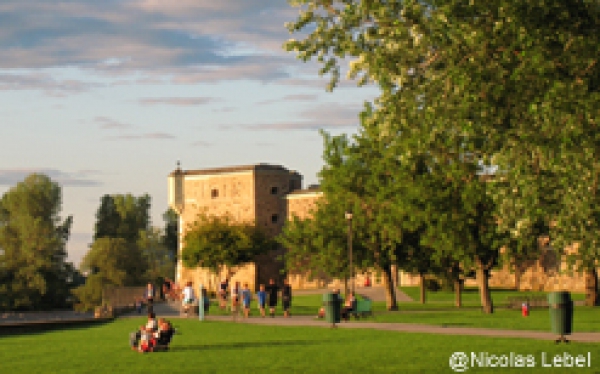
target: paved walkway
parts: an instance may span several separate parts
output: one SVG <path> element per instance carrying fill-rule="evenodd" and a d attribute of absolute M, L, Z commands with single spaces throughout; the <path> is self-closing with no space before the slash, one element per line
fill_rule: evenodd
<path fill-rule="evenodd" d="M 495 329 L 483 328 L 449 327 L 419 324 L 362 322 L 343 322 L 335 325 L 339 328 L 352 329 L 362 328 L 391 331 L 417 333 L 472 336 L 479 336 L 513 338 L 519 338 L 541 340 L 548 340 L 552 341 L 556 340 L 557 336 L 550 332 L 536 331 Z M 291 326 L 306 326 L 327 328 L 331 328 L 331 325 L 322 320 L 319 320 L 312 316 L 292 316 L 290 319 L 279 316 L 274 318 L 251 317 L 246 319 L 240 317 L 236 319 L 237 323 L 264 325 Z M 568 340 L 576 342 L 600 342 L 600 332 L 576 332 L 568 336 Z M 165 303 L 155 305 L 155 311 L 158 316 L 164 316 L 168 318 L 180 318 L 179 311 Z M 208 315 L 205 320 L 210 321 L 233 322 L 232 316 L 212 316 Z M 138 316 L 137 313 L 130 316 Z"/>

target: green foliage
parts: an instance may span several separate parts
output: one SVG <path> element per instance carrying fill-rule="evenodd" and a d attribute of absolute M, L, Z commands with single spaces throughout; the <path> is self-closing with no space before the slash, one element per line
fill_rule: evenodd
<path fill-rule="evenodd" d="M 126 286 L 141 285 L 146 281 L 145 273 L 147 269 L 147 263 L 139 246 L 128 242 L 122 238 L 104 238 L 96 239 L 83 259 L 80 267 L 89 273 L 85 285 L 79 287 L 73 291 L 78 299 L 77 310 L 90 310 L 102 304 L 102 288 L 109 286 Z"/>
<path fill-rule="evenodd" d="M 101 199 L 101 204 L 97 212 L 95 229 L 94 240 L 105 237 L 114 238 L 122 238 L 130 242 L 134 242 L 138 240 L 140 236 L 140 232 L 149 228 L 150 222 L 150 197 L 147 195 L 136 197 L 130 194 L 118 194 L 116 195 L 104 195 Z"/>
<path fill-rule="evenodd" d="M 276 248 L 276 242 L 256 226 L 252 224 L 236 222 L 231 216 L 212 216 L 200 212 L 197 218 L 189 227 L 183 240 L 184 244 L 182 251 L 182 260 L 186 267 L 193 268 L 199 266 L 208 268 L 215 272 L 220 272 L 223 266 L 232 267 L 248 262 L 254 261 L 257 255 L 268 253 Z"/>
<path fill-rule="evenodd" d="M 172 209 L 169 208 L 163 215 L 163 219 L 165 223 L 164 232 L 162 239 L 162 243 L 167 249 L 171 255 L 174 260 L 177 256 L 179 235 L 178 236 L 179 228 L 179 221 L 177 213 Z"/>
<path fill-rule="evenodd" d="M 309 273 L 313 276 L 323 276 L 344 279 L 349 277 L 349 266 L 347 230 L 343 217 L 344 212 L 331 212 L 335 206 L 319 201 L 313 217 L 300 220 L 296 217 L 287 222 L 277 240 L 287 249 L 285 257 L 286 268 L 289 273 Z M 361 249 L 357 244 L 353 249 L 358 253 Z"/>
<path fill-rule="evenodd" d="M 143 278 L 155 284 L 161 284 L 165 278 L 173 279 L 175 272 L 175 258 L 171 250 L 165 244 L 164 236 L 162 230 L 155 228 L 151 228 L 150 230 L 142 232 L 139 239 L 138 244 L 142 254 L 143 262 L 147 267 Z"/>
<path fill-rule="evenodd" d="M 67 254 L 65 248 L 73 218 L 69 217 L 61 222 L 59 215 L 61 208 L 61 187 L 47 176 L 39 174 L 32 174 L 4 194 L 0 200 L 0 283 L 0 310 L 22 310 L 29 309 L 44 310 L 66 307 L 74 271 L 72 265 L 66 262 Z"/>
<path fill-rule="evenodd" d="M 147 194 L 137 197 L 130 194 L 103 195 L 96 217 L 94 241 L 89 252 L 85 256 L 80 267 L 89 274 L 85 284 L 77 288 L 74 292 L 78 299 L 77 308 L 81 310 L 89 310 L 102 303 L 102 288 L 113 286 L 138 286 L 150 281 L 155 281 L 167 276 L 172 276 L 175 261 L 169 257 L 168 252 L 161 242 L 161 233 L 150 227 L 149 211 L 150 207 L 150 198 Z"/>
<path fill-rule="evenodd" d="M 291 3 L 300 8 L 300 16 L 287 27 L 292 32 L 310 30 L 301 40 L 290 40 L 284 46 L 304 61 L 314 58 L 322 64 L 321 74 L 331 75 L 331 89 L 338 83 L 341 71 L 340 62 L 350 60 L 349 77 L 359 79 L 359 84 L 375 82 L 382 93 L 363 114 L 360 136 L 383 146 L 365 148 L 385 150 L 382 162 L 394 176 L 394 183 L 409 185 L 397 191 L 413 198 L 414 218 L 401 219 L 408 206 L 401 203 L 393 219 L 402 221 L 405 229 L 407 220 L 426 225 L 420 244 L 434 249 L 431 258 L 435 263 L 455 259 L 467 270 L 474 265 L 482 279 L 482 297 L 491 300 L 484 290 L 490 268 L 501 260 L 498 249 L 507 243 L 507 257 L 517 261 L 534 257 L 538 249 L 535 236 L 550 230 L 554 242 L 561 247 L 576 242 L 581 243 L 577 258 L 584 269 L 591 270 L 597 263 L 600 214 L 596 213 L 599 175 L 597 126 L 600 79 L 597 49 L 599 43 L 600 9 L 596 1 L 574 1 L 550 2 L 539 0 L 523 2 L 504 0 L 469 2 L 452 0 L 430 1 L 413 0 L 377 2 L 364 1 L 298 0 Z M 503 183 L 486 184 L 479 178 L 485 166 L 497 165 L 496 178 Z M 423 178 L 411 179 L 415 166 L 421 163 L 427 168 Z M 399 167 L 391 168 L 391 160 L 399 162 Z"/>

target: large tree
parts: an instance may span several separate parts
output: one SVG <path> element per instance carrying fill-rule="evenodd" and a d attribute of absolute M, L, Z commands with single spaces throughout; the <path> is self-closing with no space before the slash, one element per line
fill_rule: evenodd
<path fill-rule="evenodd" d="M 158 273 L 171 274 L 168 270 L 158 272 L 157 267 L 162 268 L 157 261 L 162 262 L 166 253 L 155 230 L 150 227 L 150 198 L 147 194 L 137 197 L 130 194 L 103 195 L 96 216 L 94 239 L 90 250 L 85 256 L 80 268 L 89 274 L 85 285 L 78 287 L 76 294 L 79 300 L 78 308 L 83 309 L 89 309 L 101 303 L 102 288 L 109 286 L 139 286 L 148 281 L 160 280 Z"/>
<path fill-rule="evenodd" d="M 32 174 L 4 194 L 0 200 L 0 291 L 0 308 L 5 310 L 28 309 L 47 310 L 66 306 L 70 290 L 70 281 L 74 272 L 71 264 L 66 261 L 67 254 L 65 247 L 69 236 L 72 219 L 69 215 L 64 221 L 60 216 L 62 197 L 60 186 L 43 174 Z"/>
<path fill-rule="evenodd" d="M 331 136 L 323 132 L 325 147 L 324 156 L 325 165 L 319 175 L 323 197 L 316 206 L 312 216 L 303 223 L 296 220 L 287 225 L 280 239 L 288 250 L 288 267 L 293 268 L 301 265 L 315 272 L 321 272 L 334 277 L 349 277 L 348 224 L 352 224 L 352 264 L 354 269 L 364 270 L 375 267 L 383 272 L 387 298 L 387 307 L 391 310 L 397 309 L 394 279 L 391 267 L 397 264 L 398 248 L 403 239 L 403 220 L 408 221 L 409 208 L 399 191 L 401 184 L 397 182 L 392 172 L 397 166 L 398 160 L 385 150 L 385 143 L 370 135 L 365 127 L 364 132 L 355 136 L 351 139 L 346 136 Z M 351 213 L 352 217 L 349 223 L 345 217 L 346 212 Z"/>
<path fill-rule="evenodd" d="M 489 236 L 490 231 L 461 221 L 485 217 L 486 223 L 503 219 L 508 223 L 535 222 L 535 217 L 544 216 L 549 227 L 555 221 L 554 240 L 563 245 L 580 241 L 578 257 L 587 269 L 596 272 L 598 220 L 594 209 L 578 209 L 593 206 L 598 186 L 595 182 L 600 168 L 597 162 L 598 141 L 596 135 L 600 74 L 597 51 L 600 8 L 597 1 L 568 0 L 559 2 L 498 0 L 474 2 L 451 0 L 356 1 L 298 0 L 291 3 L 301 7 L 300 17 L 288 26 L 291 31 L 311 30 L 303 40 L 291 40 L 285 45 L 305 60 L 315 57 L 323 63 L 322 73 L 332 73 L 332 88 L 339 79 L 340 59 L 351 58 L 349 76 L 376 83 L 383 92 L 375 102 L 374 121 L 379 124 L 381 134 L 392 136 L 397 155 L 403 161 L 425 156 L 432 177 L 441 183 L 442 189 L 459 196 L 464 207 L 444 212 L 436 208 L 442 219 L 436 226 L 442 229 L 432 240 L 457 249 L 461 239 L 470 238 L 470 258 L 484 279 L 497 254 L 497 248 L 491 248 L 506 231 L 516 231 L 521 227 L 501 227 L 496 238 Z M 483 165 L 497 164 L 504 184 L 484 187 L 477 180 L 479 162 Z M 512 196 L 520 209 L 504 210 L 511 217 L 499 217 L 497 199 L 489 199 L 494 195 Z M 560 188 L 558 203 L 542 198 L 544 181 Z M 485 201 L 477 198 L 476 191 L 490 193 Z M 507 251 L 520 251 L 527 246 L 508 246 Z"/>

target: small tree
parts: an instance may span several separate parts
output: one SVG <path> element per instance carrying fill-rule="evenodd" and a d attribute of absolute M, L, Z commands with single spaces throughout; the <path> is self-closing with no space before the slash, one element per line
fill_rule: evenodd
<path fill-rule="evenodd" d="M 230 268 L 248 262 L 254 261 L 257 255 L 268 253 L 276 248 L 276 242 L 265 233 L 253 224 L 236 222 L 230 215 L 214 216 L 201 213 L 189 227 L 183 240 L 182 259 L 185 266 L 191 268 L 200 266 L 208 268 L 216 273 L 220 273 L 224 266 Z"/>
<path fill-rule="evenodd" d="M 90 250 L 83 259 L 80 267 L 89 274 L 85 284 L 72 291 L 78 299 L 77 310 L 89 310 L 102 303 L 102 289 L 106 286 L 134 286 L 144 284 L 147 265 L 143 256 L 137 245 L 133 245 L 122 238 L 101 238 L 94 241 Z"/>

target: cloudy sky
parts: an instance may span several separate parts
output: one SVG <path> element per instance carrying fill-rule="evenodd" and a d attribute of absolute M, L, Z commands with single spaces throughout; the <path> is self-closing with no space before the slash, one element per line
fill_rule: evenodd
<path fill-rule="evenodd" d="M 304 186 L 318 182 L 316 175 L 322 166 L 322 140 L 317 130 L 324 129 L 332 133 L 351 133 L 357 129 L 357 115 L 365 100 L 372 100 L 377 93 L 374 87 L 357 88 L 355 83 L 347 81 L 332 93 L 325 92 L 326 78 L 319 77 L 317 63 L 303 63 L 282 49 L 282 43 L 292 37 L 283 25 L 298 16 L 298 10 L 289 6 L 285 0 L 93 0 L 1 0 L 0 8 L 0 194 L 5 192 L 32 172 L 44 172 L 63 187 L 63 216 L 74 215 L 74 224 L 68 248 L 70 260 L 78 264 L 91 241 L 97 208 L 103 194 L 127 193 L 151 195 L 153 226 L 163 226 L 162 214 L 167 208 L 167 176 L 180 160 L 184 170 L 264 162 L 283 165 L 304 174 Z"/>

